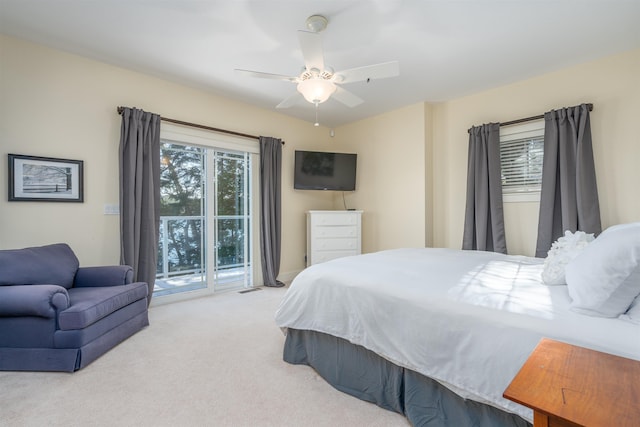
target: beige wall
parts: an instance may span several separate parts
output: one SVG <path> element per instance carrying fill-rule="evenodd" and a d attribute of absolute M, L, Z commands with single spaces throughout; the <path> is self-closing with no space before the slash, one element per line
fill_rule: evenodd
<path fill-rule="evenodd" d="M 425 103 L 424 129 L 425 135 L 425 166 L 425 216 L 424 220 L 425 234 L 425 246 L 430 247 L 434 247 L 434 216 L 437 208 L 434 202 L 434 172 L 433 170 L 435 161 L 434 158 L 434 139 L 435 133 L 433 128 L 434 122 L 434 113 L 435 109 L 434 105 Z"/>
<path fill-rule="evenodd" d="M 348 152 L 358 153 L 357 178 L 357 190 L 345 196 L 347 207 L 363 210 L 363 252 L 370 252 L 398 247 L 425 246 L 425 173 L 425 104 L 417 104 L 341 127 L 336 130 L 334 145 Z M 335 196 L 334 205 L 336 209 L 344 208 L 341 194 Z"/>
<path fill-rule="evenodd" d="M 319 192 L 293 191 L 293 154 L 295 149 L 324 149 L 330 140 L 329 130 L 267 110 L 263 110 L 170 82 L 0 35 L 0 157 L 0 173 L 3 195 L 0 199 L 0 248 L 15 248 L 59 242 L 68 242 L 77 254 L 82 265 L 117 263 L 119 259 L 119 216 L 104 214 L 104 204 L 118 204 L 118 153 L 120 118 L 116 113 L 116 106 L 138 107 L 168 117 L 251 134 L 273 136 L 286 140 L 283 152 L 283 233 L 281 273 L 286 276 L 303 269 L 304 264 L 305 242 L 305 211 L 309 209 L 332 209 L 332 195 Z M 7 153 L 84 160 L 85 203 L 7 202 Z"/>
<path fill-rule="evenodd" d="M 464 217 L 468 136 L 467 128 L 484 123 L 505 121 L 538 115 L 555 108 L 571 106 L 585 102 L 594 104 L 591 123 L 603 228 L 614 224 L 640 220 L 640 199 L 637 188 L 640 181 L 640 140 L 636 125 L 640 112 L 640 50 L 635 50 L 487 91 L 433 106 L 433 167 L 435 216 L 433 222 L 434 246 L 457 248 L 461 246 Z M 538 211 L 538 203 L 506 203 L 505 210 L 507 245 L 510 253 L 532 255 L 535 251 Z"/>

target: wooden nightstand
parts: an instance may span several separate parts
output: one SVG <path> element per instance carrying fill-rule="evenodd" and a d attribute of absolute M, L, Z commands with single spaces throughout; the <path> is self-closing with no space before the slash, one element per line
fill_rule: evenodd
<path fill-rule="evenodd" d="M 504 393 L 504 397 L 528 407 L 534 409 L 534 427 L 571 427 L 580 426 L 607 427 L 640 426 L 640 361 L 629 359 L 587 349 L 548 339 L 542 339 Z"/>

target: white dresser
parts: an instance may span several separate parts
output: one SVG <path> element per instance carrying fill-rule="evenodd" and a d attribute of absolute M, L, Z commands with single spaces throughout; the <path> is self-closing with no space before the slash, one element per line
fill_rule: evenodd
<path fill-rule="evenodd" d="M 361 253 L 361 221 L 362 211 L 344 211 L 315 210 L 307 212 L 307 254 L 306 261 L 308 266 L 344 256 L 357 255 Z"/>

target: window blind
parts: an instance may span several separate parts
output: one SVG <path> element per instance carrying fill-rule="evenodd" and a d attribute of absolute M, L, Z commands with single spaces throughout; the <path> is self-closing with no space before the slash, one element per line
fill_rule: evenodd
<path fill-rule="evenodd" d="M 501 132 L 500 139 L 500 157 L 501 161 L 503 193 L 506 194 L 539 192 L 541 187 L 543 158 L 544 152 L 544 121 L 538 121 L 534 123 L 522 124 Z"/>

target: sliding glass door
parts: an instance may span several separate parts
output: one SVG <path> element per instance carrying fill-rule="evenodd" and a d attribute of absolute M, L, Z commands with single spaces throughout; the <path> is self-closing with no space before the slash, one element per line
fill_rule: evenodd
<path fill-rule="evenodd" d="M 214 231 L 214 250 L 210 252 L 212 256 L 209 260 L 208 265 L 215 265 L 214 288 L 218 290 L 251 286 L 252 281 L 250 263 L 250 219 L 250 188 L 251 164 L 249 154 L 215 151 L 210 157 L 210 170 L 214 169 L 213 180 L 213 197 L 209 198 L 208 216 L 211 227 Z"/>
<path fill-rule="evenodd" d="M 159 296 L 191 291 L 216 291 L 252 286 L 251 264 L 251 157 L 248 153 L 195 146 L 164 140 L 161 147 L 161 210 L 157 277 L 154 295 Z"/>

